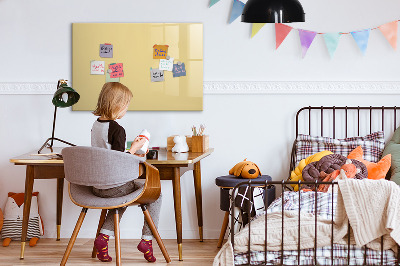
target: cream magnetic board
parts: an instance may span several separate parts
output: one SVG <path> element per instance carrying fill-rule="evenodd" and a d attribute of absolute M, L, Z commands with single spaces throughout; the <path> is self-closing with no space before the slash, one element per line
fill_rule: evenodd
<path fill-rule="evenodd" d="M 72 63 L 72 86 L 81 96 L 79 102 L 73 106 L 73 110 L 91 111 L 95 109 L 99 93 L 104 83 L 118 81 L 124 84 L 132 91 L 134 95 L 128 110 L 203 110 L 203 25 L 199 23 L 72 23 L 72 50 L 73 54 Z"/>

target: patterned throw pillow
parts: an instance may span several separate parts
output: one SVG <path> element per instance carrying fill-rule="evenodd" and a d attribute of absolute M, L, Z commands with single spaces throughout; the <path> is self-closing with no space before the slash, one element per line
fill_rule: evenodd
<path fill-rule="evenodd" d="M 385 143 L 384 142 L 384 135 L 383 131 L 378 131 L 362 137 L 354 137 L 342 139 L 335 139 L 327 137 L 322 137 L 299 134 L 296 140 L 295 147 L 295 166 L 303 159 L 320 151 L 327 150 L 337 154 L 340 154 L 347 157 L 349 153 L 357 147 L 361 146 L 364 152 L 364 159 L 371 162 L 378 162 L 381 158 Z"/>

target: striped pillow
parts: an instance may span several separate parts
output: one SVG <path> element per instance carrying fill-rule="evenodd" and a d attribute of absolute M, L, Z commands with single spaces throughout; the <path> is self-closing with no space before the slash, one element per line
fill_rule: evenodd
<path fill-rule="evenodd" d="M 362 137 L 354 137 L 342 139 L 335 139 L 327 137 L 322 137 L 299 134 L 296 140 L 295 153 L 295 160 L 296 166 L 303 159 L 320 151 L 327 150 L 337 154 L 340 154 L 347 157 L 350 152 L 358 146 L 361 146 L 364 152 L 364 159 L 371 162 L 378 162 L 381 158 L 385 143 L 384 142 L 384 135 L 383 131 L 378 131 Z"/>

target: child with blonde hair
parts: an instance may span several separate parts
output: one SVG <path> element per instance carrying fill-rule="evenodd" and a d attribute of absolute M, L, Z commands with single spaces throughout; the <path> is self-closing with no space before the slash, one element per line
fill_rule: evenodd
<path fill-rule="evenodd" d="M 130 102 L 133 96 L 131 91 L 125 86 L 118 82 L 109 82 L 104 84 L 99 96 L 96 108 L 93 114 L 100 117 L 93 123 L 91 134 L 91 146 L 98 147 L 125 152 L 126 134 L 124 128 L 115 121 L 122 118 L 126 114 Z M 99 260 L 106 262 L 113 261 L 108 252 L 108 243 L 109 237 L 114 235 L 114 225 L 113 216 L 116 210 L 108 210 L 106 218 L 99 235 L 94 242 L 95 247 L 97 250 L 97 256 Z M 132 181 L 117 186 L 101 187 L 93 187 L 92 191 L 94 195 L 105 198 L 119 197 L 127 195 L 143 187 L 143 183 L 135 181 L 138 176 L 132 176 Z M 153 254 L 152 243 L 152 233 L 148 224 L 145 220 L 142 232 L 142 239 L 137 247 L 144 254 L 144 258 L 151 263 L 157 261 Z M 158 226 L 159 217 L 162 198 L 160 193 L 160 197 L 153 203 L 146 205 L 151 215 L 156 226 Z M 133 142 L 128 152 L 135 156 L 144 157 L 145 154 L 139 155 L 135 153 L 146 143 L 146 138 L 136 138 Z M 125 207 L 117 209 L 121 218 L 127 207 Z M 139 162 L 144 160 L 138 157 L 138 164 L 131 167 L 139 167 Z"/>

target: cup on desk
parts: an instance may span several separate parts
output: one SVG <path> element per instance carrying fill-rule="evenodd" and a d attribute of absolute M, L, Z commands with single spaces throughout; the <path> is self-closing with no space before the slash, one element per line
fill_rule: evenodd
<path fill-rule="evenodd" d="M 154 150 L 153 149 L 149 150 L 149 151 L 146 156 L 147 159 L 154 160 L 152 159 L 157 160 L 158 158 L 158 150 Z"/>

